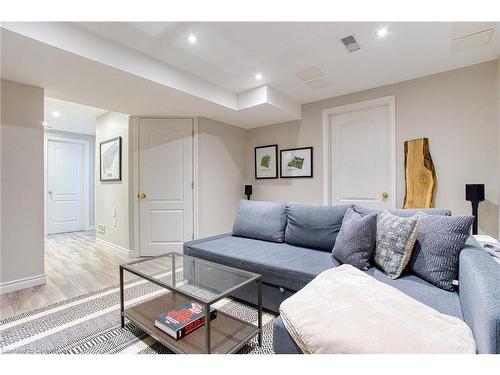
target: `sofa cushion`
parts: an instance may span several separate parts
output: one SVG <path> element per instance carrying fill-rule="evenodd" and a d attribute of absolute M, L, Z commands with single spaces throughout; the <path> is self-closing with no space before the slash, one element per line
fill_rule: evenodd
<path fill-rule="evenodd" d="M 236 236 L 275 242 L 284 242 L 286 221 L 286 203 L 260 201 L 240 200 L 239 209 L 233 227 L 233 235 Z"/>
<path fill-rule="evenodd" d="M 427 209 L 396 209 L 388 210 L 389 213 L 396 216 L 404 217 L 408 217 L 413 216 L 419 212 L 425 213 L 429 215 L 443 215 L 450 216 L 452 212 L 448 209 L 438 208 L 431 208 Z M 354 205 L 353 209 L 357 212 L 363 215 L 374 213 L 381 214 L 384 210 L 380 209 L 370 208 L 365 206 L 359 205 Z"/>
<path fill-rule="evenodd" d="M 295 203 L 287 203 L 287 224 L 285 234 L 285 242 L 292 245 L 327 251 L 331 252 L 335 243 L 335 241 L 341 227 L 343 218 L 347 209 L 351 205 L 321 206 L 312 206 Z"/>
<path fill-rule="evenodd" d="M 324 270 L 338 266 L 340 262 L 333 258 L 329 252 L 313 250 L 282 243 L 282 244 L 228 235 L 209 240 L 188 242 L 184 246 L 184 253 L 196 257 L 261 274 L 263 282 L 295 291 L 299 290 Z"/>
<path fill-rule="evenodd" d="M 370 260 L 373 254 L 376 241 L 377 213 L 363 216 L 349 207 L 343 219 L 341 228 L 338 235 L 332 252 L 333 256 L 343 263 L 348 264 L 363 270 L 367 270 L 370 266 Z"/>
<path fill-rule="evenodd" d="M 397 279 L 390 279 L 382 271 L 375 267 L 373 267 L 365 272 L 378 280 L 394 287 L 413 298 L 433 308 L 442 313 L 463 319 L 459 296 L 456 292 L 445 291 L 431 284 L 415 275 L 405 273 Z"/>
<path fill-rule="evenodd" d="M 471 226 L 474 220 L 474 216 L 434 216 L 433 215 L 420 215 L 417 239 L 408 268 L 413 273 L 436 286 L 449 291 L 454 290 L 453 281 L 458 278 L 459 255 L 469 235 Z"/>
<path fill-rule="evenodd" d="M 373 259 L 375 264 L 383 270 L 389 278 L 395 279 L 399 277 L 409 262 L 416 239 L 417 235 L 419 218 L 418 216 L 406 217 L 398 217 L 385 211 L 378 215 L 377 224 L 376 246 Z"/>
<path fill-rule="evenodd" d="M 478 353 L 487 353 L 489 354 L 500 353 L 500 265 L 496 263 L 495 258 L 491 256 L 485 251 L 481 249 L 481 245 L 474 239 L 470 237 L 467 242 L 467 246 L 461 251 L 459 257 L 460 261 L 459 274 L 459 294 L 464 320 L 472 329 L 476 342 Z"/>

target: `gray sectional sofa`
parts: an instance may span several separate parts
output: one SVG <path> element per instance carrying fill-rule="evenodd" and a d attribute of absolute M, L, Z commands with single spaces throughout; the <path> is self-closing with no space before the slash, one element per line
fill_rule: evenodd
<path fill-rule="evenodd" d="M 261 274 L 263 282 L 263 307 L 278 313 L 281 302 L 302 288 L 323 271 L 341 264 L 331 253 L 346 210 L 349 206 L 315 207 L 292 203 L 258 202 L 241 201 L 240 207 L 232 233 L 188 242 L 183 245 L 185 254 Z M 380 281 L 393 286 L 413 298 L 443 313 L 460 318 L 468 324 L 475 337 L 478 353 L 500 353 L 500 266 L 486 253 L 478 248 L 478 244 L 471 236 L 459 256 L 459 284 L 457 290 L 452 292 L 441 289 L 408 272 L 396 280 L 389 279 L 379 268 L 372 267 L 365 272 Z M 286 330 L 280 317 L 273 322 L 273 348 L 276 353 L 302 353 Z M 234 294 L 236 298 L 255 304 L 255 288 L 250 286 Z M 419 210 L 434 215 L 451 215 L 450 211 L 443 209 Z M 413 216 L 418 210 L 392 210 L 396 216 Z M 368 207 L 354 206 L 355 210 L 361 213 L 373 212 Z M 215 285 L 218 280 L 211 280 Z"/>

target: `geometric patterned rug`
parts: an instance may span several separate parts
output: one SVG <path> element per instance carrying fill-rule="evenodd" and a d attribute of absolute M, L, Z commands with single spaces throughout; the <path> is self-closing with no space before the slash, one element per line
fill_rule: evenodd
<path fill-rule="evenodd" d="M 123 330 L 120 326 L 120 314 L 119 287 L 116 286 L 12 317 L 0 321 L 0 352 L 5 353 L 69 354 L 104 354 L 125 353 L 148 354 L 170 354 L 169 350 L 129 321 Z M 164 293 L 166 290 L 144 280 L 140 280 L 125 284 L 125 295 L 127 303 L 139 302 Z M 272 322 L 276 315 L 265 311 L 263 315 L 263 338 L 262 347 L 258 347 L 256 337 L 238 352 L 242 354 L 273 354 L 272 345 Z M 252 306 L 230 299 L 223 299 L 213 306 L 219 310 L 257 325 L 257 310 Z"/>

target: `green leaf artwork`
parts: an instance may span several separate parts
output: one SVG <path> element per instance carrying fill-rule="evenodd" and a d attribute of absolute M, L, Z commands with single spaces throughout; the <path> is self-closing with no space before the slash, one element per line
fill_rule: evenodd
<path fill-rule="evenodd" d="M 302 169 L 304 161 L 305 158 L 302 158 L 295 156 L 294 157 L 288 164 L 289 167 L 293 167 L 298 169 Z"/>
<path fill-rule="evenodd" d="M 264 155 L 261 159 L 260 166 L 265 168 L 269 168 L 270 167 L 271 157 L 270 155 Z"/>

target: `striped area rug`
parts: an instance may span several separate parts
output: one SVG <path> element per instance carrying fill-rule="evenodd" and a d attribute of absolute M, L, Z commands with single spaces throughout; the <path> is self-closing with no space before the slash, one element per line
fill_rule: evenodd
<path fill-rule="evenodd" d="M 167 354 L 172 352 L 128 321 L 125 328 L 120 328 L 120 313 L 119 286 L 106 289 L 0 321 L 0 349 L 2 353 L 72 354 L 104 354 L 125 353 L 148 354 Z M 125 287 L 126 305 L 140 302 L 164 293 L 166 290 L 144 280 L 129 282 Z M 240 350 L 239 353 L 258 354 L 272 354 L 272 322 L 275 315 L 263 312 L 263 346 L 259 347 L 255 338 Z M 257 324 L 257 310 L 253 307 L 231 299 L 223 299 L 213 306 L 233 316 Z"/>

